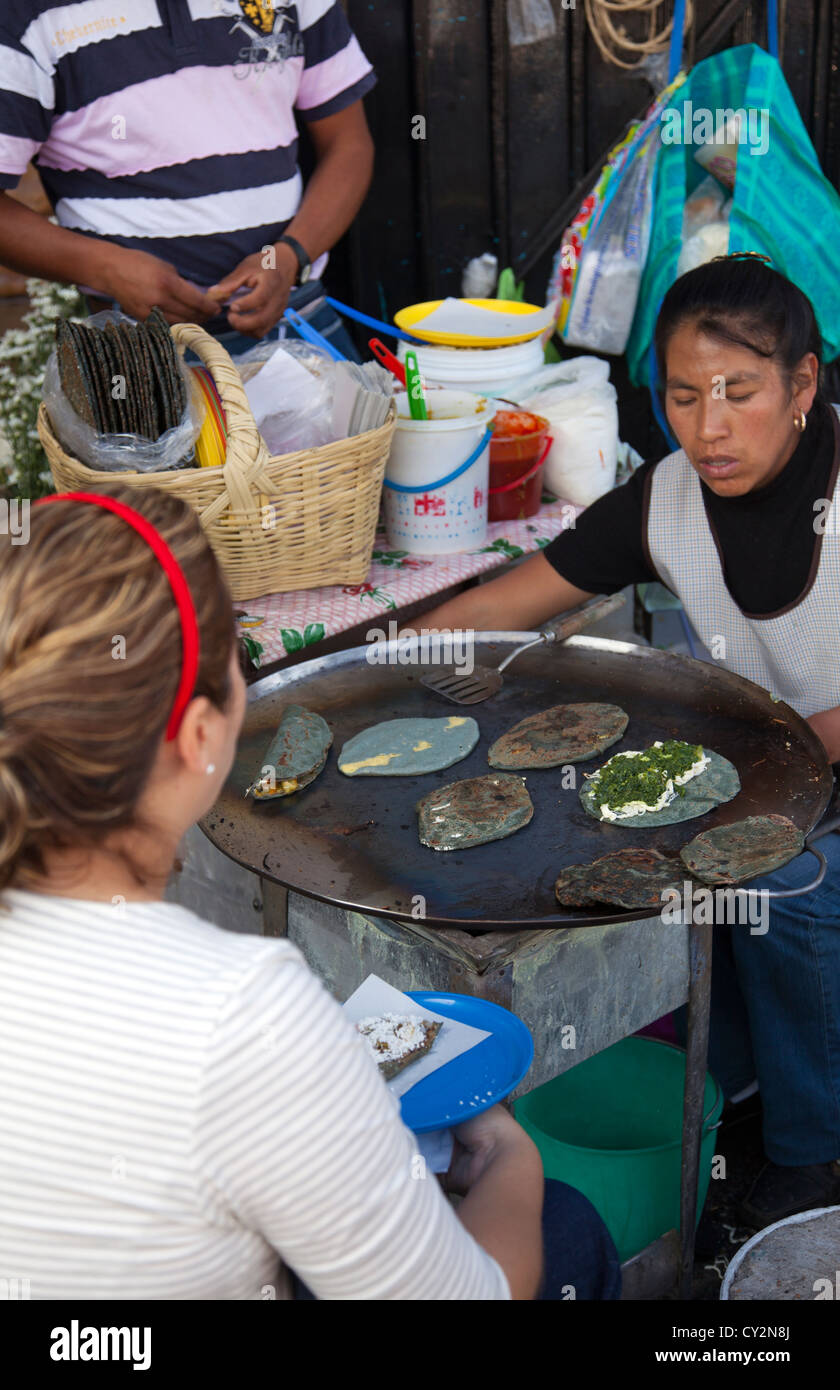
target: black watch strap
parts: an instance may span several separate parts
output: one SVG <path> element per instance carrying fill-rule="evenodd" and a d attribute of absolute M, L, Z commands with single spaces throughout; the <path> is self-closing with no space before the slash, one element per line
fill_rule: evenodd
<path fill-rule="evenodd" d="M 302 285 L 309 279 L 311 271 L 311 261 L 306 251 L 299 241 L 290 235 L 284 234 L 278 239 L 280 243 L 284 243 L 290 246 L 298 261 L 298 273 L 295 283 Z"/>

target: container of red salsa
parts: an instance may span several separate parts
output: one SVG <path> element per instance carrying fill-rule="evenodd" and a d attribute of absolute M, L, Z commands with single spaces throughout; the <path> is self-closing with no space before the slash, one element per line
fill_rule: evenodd
<path fill-rule="evenodd" d="M 553 440 L 548 435 L 549 422 L 544 418 L 523 409 L 499 410 L 493 418 L 489 457 L 489 498 L 488 521 L 517 520 L 535 515 L 539 510 L 542 493 L 543 463 Z"/>

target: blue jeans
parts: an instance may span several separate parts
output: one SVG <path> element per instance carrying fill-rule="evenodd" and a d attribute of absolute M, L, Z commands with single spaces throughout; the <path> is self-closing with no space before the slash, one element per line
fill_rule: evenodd
<path fill-rule="evenodd" d="M 543 1301 L 580 1300 L 618 1300 L 621 1292 L 620 1264 L 615 1246 L 604 1223 L 588 1199 L 570 1185 L 546 1178 L 542 1223 L 544 1258 L 544 1278 L 536 1298 Z M 294 1299 L 311 1300 L 315 1297 L 295 1274 L 292 1279 Z"/>
<path fill-rule="evenodd" d="M 544 1278 L 537 1298 L 543 1301 L 558 1301 L 568 1298 L 570 1286 L 577 1300 L 618 1300 L 621 1292 L 620 1262 L 615 1245 L 603 1221 L 590 1201 L 575 1188 L 554 1179 L 546 1179 L 542 1224 L 544 1255 Z"/>
<path fill-rule="evenodd" d="M 762 1101 L 764 1149 L 769 1159 L 780 1165 L 809 1165 L 840 1159 L 840 835 L 834 832 L 817 842 L 829 865 L 824 882 L 810 894 L 771 902 L 767 934 L 751 934 L 749 925 L 715 926 L 709 1066 L 729 1096 L 736 1093 L 757 1077 Z M 806 853 L 773 874 L 749 883 L 750 888 L 792 888 L 808 883 L 817 873 L 817 860 Z M 685 1017 L 675 1017 L 679 1032 L 684 1038 Z"/>

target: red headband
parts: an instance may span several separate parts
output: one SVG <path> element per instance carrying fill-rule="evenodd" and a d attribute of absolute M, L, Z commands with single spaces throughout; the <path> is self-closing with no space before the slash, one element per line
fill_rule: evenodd
<path fill-rule="evenodd" d="M 179 611 L 183 650 L 181 673 L 177 692 L 166 730 L 166 740 L 171 741 L 175 737 L 195 685 L 199 662 L 199 632 L 195 610 L 188 584 L 181 568 L 171 550 L 155 527 L 141 514 L 125 504 L 108 496 L 82 492 L 70 492 L 51 495 L 38 499 L 34 505 L 59 501 L 74 501 L 90 503 L 102 507 L 120 517 L 136 530 L 153 551 L 167 575 Z"/>

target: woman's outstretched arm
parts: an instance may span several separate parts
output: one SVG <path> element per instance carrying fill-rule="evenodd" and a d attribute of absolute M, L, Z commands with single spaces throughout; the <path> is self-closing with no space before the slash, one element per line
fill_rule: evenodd
<path fill-rule="evenodd" d="M 566 581 L 540 552 L 491 582 L 474 587 L 413 620 L 412 626 L 419 631 L 451 630 L 500 631 L 530 630 L 558 614 L 576 606 L 593 595 Z"/>

